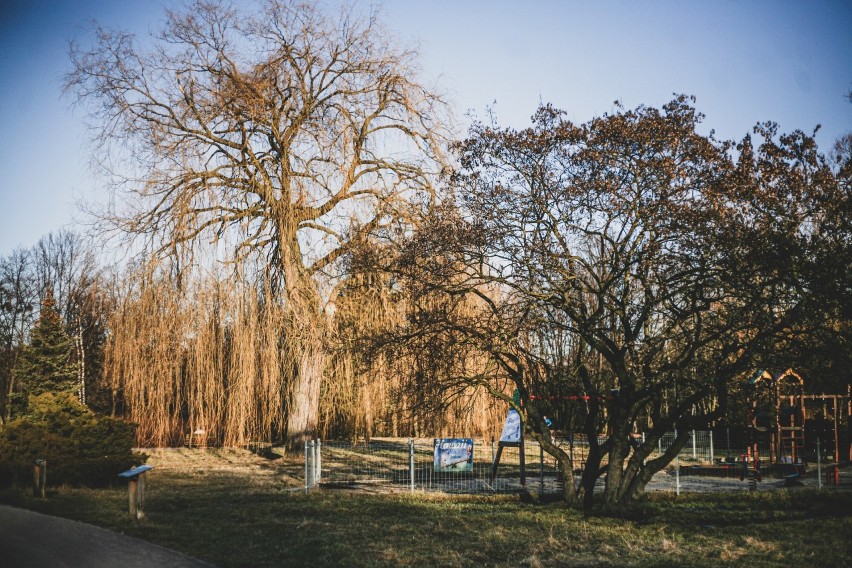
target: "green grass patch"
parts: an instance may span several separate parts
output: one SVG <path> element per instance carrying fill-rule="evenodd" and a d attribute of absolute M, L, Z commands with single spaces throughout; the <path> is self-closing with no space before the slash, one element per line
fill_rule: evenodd
<path fill-rule="evenodd" d="M 214 471 L 205 474 L 164 467 L 149 473 L 145 519 L 136 522 L 127 515 L 127 490 L 120 486 L 102 489 L 59 488 L 40 501 L 17 489 L 0 492 L 0 502 L 91 523 L 145 539 L 221 566 L 566 566 L 714 566 L 745 563 L 751 567 L 805 565 L 852 566 L 852 492 L 835 490 L 819 492 L 809 490 L 703 495 L 650 495 L 627 515 L 587 516 L 558 504 L 524 505 L 515 497 L 460 496 L 417 493 L 369 494 L 346 490 L 318 490 L 307 495 L 271 474 L 262 484 L 240 472 Z"/>

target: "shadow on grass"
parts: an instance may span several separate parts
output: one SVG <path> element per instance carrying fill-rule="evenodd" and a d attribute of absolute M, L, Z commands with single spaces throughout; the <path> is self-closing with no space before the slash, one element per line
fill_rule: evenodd
<path fill-rule="evenodd" d="M 850 565 L 849 537 L 852 532 L 852 492 L 757 495 L 696 495 L 683 497 L 648 496 L 636 509 L 621 517 L 587 517 L 560 504 L 523 505 L 516 496 L 494 497 L 408 493 L 385 495 L 320 490 L 305 494 L 285 482 L 263 481 L 226 473 L 186 475 L 174 470 L 150 476 L 144 518 L 140 523 L 128 517 L 126 493 L 123 487 L 99 490 L 61 488 L 55 498 L 36 500 L 17 490 L 0 493 L 1 502 L 97 524 L 173 548 L 221 566 L 512 566 L 639 565 L 717 566 L 729 562 L 747 562 L 751 566 L 788 566 L 794 564 Z"/>

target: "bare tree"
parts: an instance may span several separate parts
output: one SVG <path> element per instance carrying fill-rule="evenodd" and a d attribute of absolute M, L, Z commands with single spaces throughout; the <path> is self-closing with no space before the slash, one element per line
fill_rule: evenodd
<path fill-rule="evenodd" d="M 493 362 L 493 371 L 476 375 L 441 376 L 436 388 L 452 391 L 459 382 L 481 385 L 517 408 L 527 429 L 561 465 L 566 480 L 573 478 L 571 458 L 554 444 L 545 417 L 555 405 L 550 399 L 572 399 L 578 424 L 589 439 L 589 451 L 578 487 L 566 483 L 566 499 L 590 506 L 597 481 L 605 475 L 604 500 L 608 506 L 624 507 L 640 496 L 649 480 L 678 454 L 692 429 L 704 427 L 724 415 L 730 384 L 786 347 L 813 335 L 814 328 L 837 319 L 837 285 L 820 286 L 826 275 L 848 274 L 848 233 L 842 230 L 849 201 L 810 137 L 800 132 L 780 136 L 774 125 L 759 125 L 760 146 L 754 150 L 748 137 L 738 146 L 738 161 L 731 160 L 733 145 L 696 132 L 701 118 L 687 97 L 679 97 L 661 108 L 622 109 L 577 126 L 566 120 L 563 113 L 545 104 L 535 114 L 532 126 L 520 131 L 477 123 L 460 146 L 457 211 L 438 211 L 431 224 L 424 224 L 393 262 L 388 262 L 419 294 L 417 317 L 394 334 L 402 341 L 432 342 L 447 339 L 479 351 Z M 478 300 L 478 314 L 461 314 L 456 308 L 464 297 Z M 521 405 L 507 400 L 501 377 L 518 387 Z M 674 444 L 660 455 L 654 455 L 660 438 L 676 429 Z M 644 442 L 630 441 L 636 423 L 643 422 Z M 500 295 L 486 295 L 488 287 L 500 289 Z"/>
<path fill-rule="evenodd" d="M 287 435 L 292 444 L 316 429 L 320 385 L 325 366 L 328 322 L 324 304 L 332 296 L 339 261 L 361 237 L 407 218 L 420 197 L 428 196 L 441 162 L 441 121 L 445 108 L 439 97 L 416 81 L 415 52 L 397 47 L 372 13 L 365 17 L 345 8 L 335 20 L 308 3 L 268 0 L 254 13 L 240 13 L 216 2 L 198 1 L 182 12 L 169 12 L 163 32 L 145 50 L 128 34 L 98 28 L 93 48 L 71 47 L 73 69 L 65 84 L 90 111 L 96 141 L 132 160 L 136 168 L 115 172 L 117 204 L 102 217 L 131 235 L 144 235 L 154 252 L 171 255 L 213 242 L 228 261 L 251 259 L 266 265 L 292 320 L 291 349 L 294 370 L 288 403 Z M 104 157 L 117 155 L 98 148 Z"/>
<path fill-rule="evenodd" d="M 0 258 L 0 390 L 0 424 L 7 422 L 11 416 L 14 395 L 18 389 L 13 371 L 20 351 L 26 341 L 28 332 L 34 320 L 38 298 L 37 291 L 31 269 L 31 253 L 26 250 L 20 249 L 13 252 L 7 257 Z"/>

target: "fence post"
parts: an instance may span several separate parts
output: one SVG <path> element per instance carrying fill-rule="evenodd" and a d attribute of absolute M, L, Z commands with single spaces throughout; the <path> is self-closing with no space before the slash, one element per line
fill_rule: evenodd
<path fill-rule="evenodd" d="M 822 485 L 821 470 L 821 454 L 820 439 L 818 436 L 816 441 L 817 463 L 817 468 L 818 490 L 821 490 Z"/>
<path fill-rule="evenodd" d="M 572 464 L 572 468 L 574 467 L 573 464 L 575 463 L 574 442 L 574 434 L 570 432 L 569 437 L 569 453 L 570 463 Z"/>
<path fill-rule="evenodd" d="M 712 431 L 712 428 L 709 432 L 710 457 L 710 460 L 711 464 L 715 462 L 714 455 L 713 429 Z"/>
<path fill-rule="evenodd" d="M 321 440 L 317 439 L 315 443 L 314 452 L 314 474 L 313 476 L 315 485 L 320 483 L 321 479 Z"/>
<path fill-rule="evenodd" d="M 311 462 L 310 475 L 311 481 L 310 485 L 312 489 L 316 484 L 316 445 L 314 440 L 310 440 L 310 456 Z"/>
<path fill-rule="evenodd" d="M 46 477 L 47 461 L 43 459 L 37 459 L 34 461 L 33 482 L 33 497 L 45 498 L 46 492 Z"/>
<path fill-rule="evenodd" d="M 540 456 L 540 493 L 543 494 L 544 492 L 544 457 L 543 446 L 539 442 Z"/>
<path fill-rule="evenodd" d="M 410 485 L 410 491 L 414 493 L 415 481 L 414 458 L 414 444 L 413 439 L 410 438 L 408 442 L 409 448 L 409 463 Z"/>
<path fill-rule="evenodd" d="M 306 439 L 305 444 L 305 449 L 304 453 L 305 459 L 305 493 L 307 494 L 310 487 L 309 478 L 309 443 Z"/>
<path fill-rule="evenodd" d="M 726 427 L 726 439 L 727 443 L 726 448 L 726 457 L 730 454 L 731 450 L 730 429 L 729 427 Z"/>
<path fill-rule="evenodd" d="M 692 429 L 691 433 L 692 443 L 692 457 L 693 459 L 697 459 L 697 454 L 696 435 L 696 431 Z"/>
<path fill-rule="evenodd" d="M 676 459 L 676 495 L 679 496 L 680 494 L 680 460 L 679 462 L 680 451 L 677 452 Z M 674 430 L 674 434 L 675 442 L 677 439 L 677 430 Z"/>

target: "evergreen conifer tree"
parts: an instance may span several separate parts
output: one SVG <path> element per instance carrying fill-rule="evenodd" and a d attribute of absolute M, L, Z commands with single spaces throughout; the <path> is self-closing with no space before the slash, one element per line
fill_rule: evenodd
<path fill-rule="evenodd" d="M 49 484 L 66 483 L 92 485 L 107 484 L 115 479 L 116 473 L 144 461 L 146 456 L 132 452 L 135 436 L 135 426 L 120 419 L 98 416 L 79 400 L 79 379 L 73 341 L 66 332 L 52 293 L 49 289 L 42 302 L 40 315 L 31 332 L 30 343 L 23 348 L 14 370 L 20 389 L 14 400 L 15 417 L 0 430 L 0 487 L 15 483 L 25 483 L 32 478 L 33 459 L 46 459 L 50 465 Z"/>
<path fill-rule="evenodd" d="M 25 395 L 39 395 L 46 392 L 57 393 L 72 393 L 76 392 L 78 375 L 76 362 L 73 356 L 74 344 L 66 332 L 60 315 L 56 309 L 56 303 L 51 289 L 48 289 L 41 304 L 40 316 L 32 330 L 30 343 L 22 351 L 15 368 L 15 374 Z"/>

